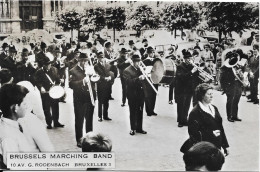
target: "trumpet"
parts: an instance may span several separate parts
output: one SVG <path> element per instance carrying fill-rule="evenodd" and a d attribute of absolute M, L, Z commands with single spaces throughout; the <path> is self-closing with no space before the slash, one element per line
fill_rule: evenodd
<path fill-rule="evenodd" d="M 200 66 L 198 66 L 192 62 L 190 61 L 188 62 L 192 65 L 193 65 L 194 68 L 192 69 L 200 71 L 199 72 L 199 78 L 204 82 L 206 82 L 210 80 L 214 80 L 214 77 L 202 69 L 201 67 L 205 66 L 204 62 L 203 64 L 202 62 Z"/>
<path fill-rule="evenodd" d="M 146 66 L 141 60 L 139 66 L 139 67 L 142 73 L 149 84 L 156 93 L 157 95 L 158 93 L 158 92 L 148 77 L 147 73 L 145 71 Z"/>

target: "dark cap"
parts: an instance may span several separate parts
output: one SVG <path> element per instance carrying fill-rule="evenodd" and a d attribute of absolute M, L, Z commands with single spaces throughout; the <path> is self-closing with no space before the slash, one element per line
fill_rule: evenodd
<path fill-rule="evenodd" d="M 143 43 L 149 41 L 147 39 L 143 39 L 142 42 Z"/>
<path fill-rule="evenodd" d="M 76 43 L 77 42 L 73 41 L 72 40 L 71 45 L 76 45 Z"/>
<path fill-rule="evenodd" d="M 39 66 L 47 65 L 52 63 L 52 61 L 50 61 L 50 59 L 46 56 L 40 56 L 42 57 L 38 57 L 36 61 L 37 63 L 38 61 Z"/>
<path fill-rule="evenodd" d="M 130 40 L 129 43 L 129 45 L 131 45 L 135 44 L 133 40 Z"/>
<path fill-rule="evenodd" d="M 141 61 L 141 59 L 139 55 L 138 54 L 134 54 L 132 57 L 132 61 L 134 62 L 139 61 Z"/>
<path fill-rule="evenodd" d="M 85 59 L 89 59 L 88 58 L 87 54 L 83 53 L 80 53 L 79 59 L 83 59 L 81 60 Z"/>
<path fill-rule="evenodd" d="M 8 45 L 5 41 L 2 45 L 2 47 L 4 50 L 7 46 L 8 48 Z"/>
<path fill-rule="evenodd" d="M 183 57 L 184 59 L 192 57 L 191 53 L 185 49 L 182 50 Z"/>
<path fill-rule="evenodd" d="M 153 47 L 149 46 L 147 49 L 147 53 L 152 53 L 154 51 Z"/>
<path fill-rule="evenodd" d="M 124 48 L 120 48 L 122 49 L 118 52 L 123 53 L 128 53 L 130 51 L 128 50 L 127 49 L 123 47 Z"/>
<path fill-rule="evenodd" d="M 43 48 L 47 48 L 47 47 L 46 43 L 42 42 L 41 43 L 40 48 L 43 49 Z"/>
<path fill-rule="evenodd" d="M 79 53 L 80 53 L 79 49 L 77 47 L 74 52 L 74 54 Z"/>

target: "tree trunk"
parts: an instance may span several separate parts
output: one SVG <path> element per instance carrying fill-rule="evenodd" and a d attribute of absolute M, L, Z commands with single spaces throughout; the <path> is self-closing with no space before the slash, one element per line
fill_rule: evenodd
<path fill-rule="evenodd" d="M 115 23 L 113 21 L 113 39 L 115 43 Z"/>
<path fill-rule="evenodd" d="M 222 30 L 219 29 L 219 36 L 218 34 L 219 38 L 218 39 L 218 43 L 222 42 L 221 41 Z"/>
<path fill-rule="evenodd" d="M 70 43 L 72 43 L 73 39 L 73 29 L 71 29 L 71 34 Z"/>
<path fill-rule="evenodd" d="M 174 38 L 176 39 L 177 31 L 175 27 L 174 32 L 174 36 L 175 34 Z"/>

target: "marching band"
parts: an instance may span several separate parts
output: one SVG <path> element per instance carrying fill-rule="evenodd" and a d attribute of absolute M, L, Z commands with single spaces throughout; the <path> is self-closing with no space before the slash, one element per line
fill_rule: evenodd
<path fill-rule="evenodd" d="M 98 121 L 107 120 L 112 120 L 109 116 L 109 101 L 113 100 L 112 93 L 112 88 L 115 78 L 120 77 L 122 88 L 122 99 L 121 106 L 124 107 L 128 99 L 130 118 L 130 135 L 137 133 L 147 134 L 142 126 L 143 120 L 143 109 L 145 105 L 147 116 L 157 115 L 154 111 L 159 85 L 169 85 L 169 104 L 173 104 L 173 88 L 174 90 L 174 97 L 177 104 L 178 127 L 182 127 L 187 125 L 187 118 L 191 100 L 193 100 L 193 106 L 197 105 L 197 99 L 195 93 L 195 88 L 202 83 L 206 83 L 221 84 L 221 87 L 227 96 L 227 117 L 229 122 L 242 121 L 238 117 L 238 103 L 244 87 L 248 87 L 248 84 L 244 84 L 245 77 L 249 77 L 251 93 L 250 98 L 257 103 L 258 67 L 259 58 L 258 51 L 259 47 L 255 47 L 254 54 L 250 60 L 242 66 L 237 64 L 241 59 L 236 50 L 225 54 L 223 45 L 217 43 L 215 57 L 209 44 L 204 45 L 205 50 L 201 50 L 198 40 L 193 49 L 183 49 L 181 54 L 177 53 L 178 45 L 170 45 L 168 49 L 159 50 L 156 54 L 154 47 L 149 44 L 146 38 L 142 39 L 143 46 L 136 48 L 134 40 L 130 40 L 126 46 L 122 43 L 115 47 L 111 41 L 102 39 L 97 33 L 93 42 L 82 43 L 75 41 L 68 43 L 65 41 L 47 46 L 42 37 L 42 42 L 36 44 L 28 42 L 30 48 L 23 48 L 21 53 L 17 53 L 17 49 L 14 45 L 10 45 L 3 43 L 0 58 L 1 71 L 9 70 L 13 78 L 13 83 L 24 81 L 29 81 L 32 85 L 37 87 L 41 95 L 42 105 L 48 130 L 54 127 L 65 127 L 59 121 L 59 102 L 65 102 L 66 94 L 65 88 L 67 84 L 73 91 L 73 98 L 75 117 L 75 131 L 77 146 L 81 147 L 80 139 L 83 135 L 82 131 L 85 118 L 85 132 L 93 131 L 93 115 L 96 104 L 96 98 L 98 101 Z M 5 84 L 4 79 L 6 72 L 1 72 L 1 85 Z M 251 70 L 239 70 L 246 67 Z M 248 75 L 244 75 L 246 71 Z"/>

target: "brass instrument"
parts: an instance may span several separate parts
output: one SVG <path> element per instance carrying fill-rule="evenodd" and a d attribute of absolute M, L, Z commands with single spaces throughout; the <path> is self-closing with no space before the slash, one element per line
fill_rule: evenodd
<path fill-rule="evenodd" d="M 139 67 L 142 73 L 145 77 L 145 78 L 156 93 L 157 95 L 158 93 L 158 92 L 148 77 L 147 73 L 145 71 L 146 66 L 145 65 L 141 60 L 139 66 Z"/>
<path fill-rule="evenodd" d="M 204 68 L 203 64 L 205 65 L 205 63 L 202 63 L 201 62 L 200 66 L 198 66 L 192 62 L 190 61 L 188 62 L 192 65 L 193 65 L 194 68 L 192 68 L 199 71 L 199 78 L 204 82 L 208 82 L 210 80 L 214 80 L 214 77 L 202 69 L 203 66 Z"/>
<path fill-rule="evenodd" d="M 90 58 L 89 63 L 90 61 L 90 67 L 91 65 L 93 72 L 92 70 L 92 74 L 90 80 L 94 82 L 95 82 L 99 81 L 100 77 L 96 72 L 95 72 L 93 63 L 92 62 Z"/>
<path fill-rule="evenodd" d="M 230 60 L 225 62 L 226 63 L 225 66 L 229 68 L 232 68 L 232 70 L 234 74 L 234 75 L 239 82 L 245 87 L 246 87 L 250 84 L 249 83 L 245 81 L 243 73 L 240 65 L 239 64 L 239 60 L 240 58 L 238 54 L 236 53 L 237 54 L 235 57 L 235 54 L 233 58 L 232 56 L 233 59 L 232 60 L 234 61 L 230 62 Z"/>

